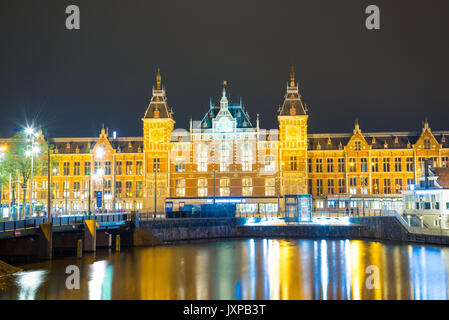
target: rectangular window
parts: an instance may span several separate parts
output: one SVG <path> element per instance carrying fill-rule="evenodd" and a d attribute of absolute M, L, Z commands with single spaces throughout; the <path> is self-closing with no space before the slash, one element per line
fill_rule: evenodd
<path fill-rule="evenodd" d="M 276 179 L 274 178 L 266 178 L 265 181 L 265 196 L 275 196 L 276 194 Z"/>
<path fill-rule="evenodd" d="M 386 172 L 390 172 L 390 158 L 383 158 L 383 171 Z"/>
<path fill-rule="evenodd" d="M 70 163 L 68 162 L 63 162 L 63 174 L 64 176 L 68 176 L 70 173 Z"/>
<path fill-rule="evenodd" d="M 372 158 L 372 172 L 379 172 L 379 159 L 377 158 Z"/>
<path fill-rule="evenodd" d="M 136 181 L 136 197 L 138 198 L 142 198 L 143 196 L 143 182 L 141 181 Z"/>
<path fill-rule="evenodd" d="M 246 177 L 242 179 L 242 195 L 245 196 L 251 196 L 253 191 L 252 180 L 252 178 L 248 177 Z"/>
<path fill-rule="evenodd" d="M 361 141 L 357 140 L 356 142 L 355 140 L 354 146 L 356 151 L 360 151 L 361 149 Z"/>
<path fill-rule="evenodd" d="M 130 198 L 132 197 L 132 181 L 127 181 L 125 182 L 126 192 L 125 197 Z"/>
<path fill-rule="evenodd" d="M 400 193 L 402 189 L 402 179 L 398 178 L 396 179 L 395 180 L 395 193 Z"/>
<path fill-rule="evenodd" d="M 136 161 L 136 175 L 142 175 L 143 173 L 143 162 L 141 161 Z"/>
<path fill-rule="evenodd" d="M 338 181 L 339 193 L 342 194 L 346 192 L 345 187 L 345 180 L 340 178 Z"/>
<path fill-rule="evenodd" d="M 316 191 L 317 189 L 317 195 L 322 195 L 323 193 L 323 180 L 321 179 L 317 179 L 317 186 Z"/>
<path fill-rule="evenodd" d="M 184 197 L 185 195 L 185 179 L 176 179 L 175 182 L 175 193 L 177 197 Z"/>
<path fill-rule="evenodd" d="M 395 169 L 396 172 L 401 172 L 402 170 L 401 159 L 400 157 L 396 157 L 394 161 Z"/>
<path fill-rule="evenodd" d="M 368 159 L 366 158 L 362 158 L 360 159 L 361 163 L 360 165 L 361 169 L 361 172 L 367 172 L 368 170 Z"/>
<path fill-rule="evenodd" d="M 95 161 L 94 164 L 94 174 L 96 174 L 96 175 L 100 173 L 101 167 L 101 162 L 97 161 Z"/>
<path fill-rule="evenodd" d="M 354 158 L 349 158 L 349 171 L 352 172 L 356 172 L 356 159 Z"/>
<path fill-rule="evenodd" d="M 291 156 L 290 159 L 290 170 L 292 171 L 296 171 L 297 169 L 297 157 L 295 156 Z"/>
<path fill-rule="evenodd" d="M 111 163 L 110 161 L 106 161 L 105 164 L 105 175 L 111 175 Z"/>
<path fill-rule="evenodd" d="M 308 172 L 311 173 L 312 171 L 312 159 L 309 158 L 308 161 Z"/>
<path fill-rule="evenodd" d="M 205 178 L 199 178 L 197 181 L 198 192 L 198 196 L 201 197 L 207 197 L 208 191 L 208 186 L 207 179 Z"/>
<path fill-rule="evenodd" d="M 391 194 L 391 180 L 389 179 L 384 179 L 384 194 Z"/>
<path fill-rule="evenodd" d="M 221 178 L 220 181 L 220 196 L 229 196 L 230 194 L 230 179 L 228 178 Z"/>
<path fill-rule="evenodd" d="M 80 162 L 74 162 L 74 174 L 75 176 L 79 176 L 80 174 Z"/>
<path fill-rule="evenodd" d="M 117 175 L 121 175 L 122 173 L 122 163 L 121 161 L 117 161 L 115 164 L 115 174 Z"/>
<path fill-rule="evenodd" d="M 349 186 L 352 187 L 356 187 L 357 185 L 357 178 L 355 177 L 350 177 L 349 179 L 350 183 Z"/>
<path fill-rule="evenodd" d="M 53 165 L 52 171 L 52 175 L 55 176 L 59 176 L 60 172 L 59 163 L 57 162 L 56 161 Z"/>
<path fill-rule="evenodd" d="M 126 175 L 131 175 L 133 174 L 132 169 L 132 161 L 126 161 Z"/>
<path fill-rule="evenodd" d="M 442 167 L 447 168 L 449 167 L 449 157 L 447 156 L 443 156 L 442 159 Z"/>
<path fill-rule="evenodd" d="M 333 179 L 329 179 L 327 180 L 328 188 L 328 194 L 333 195 L 331 194 L 335 194 L 334 181 Z"/>
<path fill-rule="evenodd" d="M 242 171 L 251 171 L 252 169 L 252 155 L 251 150 L 249 145 L 244 145 L 247 146 L 243 148 L 242 155 Z"/>
<path fill-rule="evenodd" d="M 90 176 L 91 164 L 90 162 L 84 162 L 84 175 L 88 176 L 89 174 Z"/>
<path fill-rule="evenodd" d="M 345 167 L 344 158 L 338 158 L 338 170 L 339 172 L 343 172 L 345 171 Z"/>
<path fill-rule="evenodd" d="M 335 172 L 334 171 L 333 159 L 332 158 L 328 158 L 327 161 L 327 172 L 331 173 Z"/>
<path fill-rule="evenodd" d="M 275 160 L 274 156 L 265 156 L 265 171 L 275 171 Z"/>
<path fill-rule="evenodd" d="M 160 170 L 160 158 L 153 158 L 153 172 L 159 172 Z"/>
<path fill-rule="evenodd" d="M 320 173 L 323 172 L 322 159 L 316 159 L 316 172 Z"/>
<path fill-rule="evenodd" d="M 372 179 L 372 186 L 373 194 L 379 194 L 380 187 L 379 184 L 379 179 L 375 178 L 377 179 Z"/>
<path fill-rule="evenodd" d="M 407 157 L 406 160 L 406 168 L 407 172 L 413 172 L 413 157 Z"/>
<path fill-rule="evenodd" d="M 175 172 L 185 172 L 185 165 L 184 158 L 181 158 L 179 157 L 175 159 Z"/>
<path fill-rule="evenodd" d="M 120 181 L 116 181 L 115 188 L 115 196 L 119 198 L 122 197 L 122 182 Z"/>
<path fill-rule="evenodd" d="M 309 194 L 313 194 L 313 188 L 312 179 L 308 179 L 308 192 Z"/>
<path fill-rule="evenodd" d="M 80 196 L 80 182 L 74 182 L 73 185 L 73 197 L 75 198 L 79 198 Z"/>
<path fill-rule="evenodd" d="M 414 184 L 414 179 L 412 178 L 408 178 L 407 181 L 407 188 L 410 189 L 410 186 Z"/>
<path fill-rule="evenodd" d="M 200 172 L 207 172 L 208 162 L 208 151 L 207 146 L 206 146 L 202 144 L 198 148 L 198 163 L 197 170 Z"/>

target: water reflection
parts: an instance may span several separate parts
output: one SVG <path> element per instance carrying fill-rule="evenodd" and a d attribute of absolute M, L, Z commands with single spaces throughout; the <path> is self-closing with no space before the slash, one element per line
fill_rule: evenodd
<path fill-rule="evenodd" d="M 0 299 L 216 299 L 449 299 L 449 265 L 448 256 L 449 248 L 432 246 L 407 245 L 355 240 L 308 240 L 288 239 L 282 240 L 260 239 L 242 240 L 187 244 L 146 248 L 136 248 L 118 253 L 104 251 L 85 256 L 81 259 L 67 258 L 25 266 L 26 271 L 1 279 L 0 284 Z M 71 264 L 78 265 L 81 274 L 80 290 L 70 290 L 65 287 L 66 267 Z M 367 268 L 370 264 L 377 266 L 380 271 L 378 289 L 367 289 Z"/>

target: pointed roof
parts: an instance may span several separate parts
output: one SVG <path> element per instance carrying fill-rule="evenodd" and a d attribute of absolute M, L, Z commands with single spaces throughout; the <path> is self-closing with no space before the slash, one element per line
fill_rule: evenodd
<path fill-rule="evenodd" d="M 161 84 L 161 76 L 160 69 L 158 69 L 156 77 L 156 88 L 153 87 L 152 97 L 145 113 L 144 118 L 168 118 L 172 119 L 173 115 L 172 112 L 168 106 L 166 97 L 165 88 Z"/>
<path fill-rule="evenodd" d="M 290 74 L 290 80 L 287 86 L 287 90 L 284 99 L 284 101 L 280 109 L 279 114 L 280 116 L 301 115 L 306 115 L 307 109 L 302 102 L 297 83 L 295 81 L 295 74 L 293 65 Z"/>
<path fill-rule="evenodd" d="M 203 118 L 200 125 L 202 129 L 207 129 L 212 128 L 212 121 L 217 117 L 220 112 L 222 104 L 227 106 L 226 112 L 227 110 L 233 119 L 235 119 L 237 128 L 253 128 L 254 126 L 250 119 L 249 115 L 241 101 L 237 104 L 230 102 L 227 97 L 225 87 L 223 87 L 222 95 L 219 104 L 215 105 L 210 100 L 210 107 L 208 111 Z"/>

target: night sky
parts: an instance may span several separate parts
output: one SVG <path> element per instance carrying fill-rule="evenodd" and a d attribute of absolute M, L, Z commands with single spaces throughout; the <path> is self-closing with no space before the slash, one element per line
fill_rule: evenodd
<path fill-rule="evenodd" d="M 142 136 L 142 117 L 149 102 L 157 68 L 161 68 L 163 83 L 166 87 L 169 105 L 173 108 L 177 128 L 188 128 L 189 119 L 200 120 L 208 108 L 210 96 L 217 103 L 221 92 L 223 80 L 227 80 L 231 99 L 237 103 L 241 96 L 253 120 L 260 114 L 261 128 L 277 128 L 276 107 L 282 103 L 291 65 L 295 66 L 296 76 L 304 102 L 309 108 L 309 133 L 350 132 L 357 117 L 363 131 L 420 131 L 423 118 L 428 117 L 432 130 L 449 130 L 449 1 L 350 0 L 236 1 L 96 0 L 81 1 L 43 0 L 0 0 L 0 136 L 10 136 L 14 129 L 33 121 L 58 137 L 97 136 L 102 123 L 122 136 Z M 371 4 L 379 5 L 381 13 L 381 31 L 370 31 L 365 28 L 365 8 Z M 71 4 L 79 5 L 81 13 L 81 30 L 67 30 L 65 8 Z"/>

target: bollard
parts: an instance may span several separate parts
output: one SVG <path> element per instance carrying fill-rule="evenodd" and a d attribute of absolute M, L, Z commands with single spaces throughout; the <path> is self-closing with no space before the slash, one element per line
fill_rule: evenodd
<path fill-rule="evenodd" d="M 82 244 L 82 239 L 78 239 L 77 244 L 77 258 L 82 258 L 83 247 Z"/>
<path fill-rule="evenodd" d="M 116 252 L 120 252 L 120 236 L 119 233 L 116 237 L 116 247 L 115 245 Z"/>

